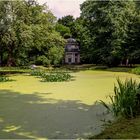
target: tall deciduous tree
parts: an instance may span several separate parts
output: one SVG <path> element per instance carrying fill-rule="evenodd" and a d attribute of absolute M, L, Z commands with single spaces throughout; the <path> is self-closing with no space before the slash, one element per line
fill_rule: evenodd
<path fill-rule="evenodd" d="M 60 19 L 58 19 L 58 23 L 63 25 L 69 28 L 70 30 L 70 34 L 71 32 L 72 37 L 75 37 L 74 32 L 75 34 L 75 27 L 74 29 L 75 24 L 75 20 L 73 16 L 71 15 L 67 15 L 69 16 L 65 16 Z"/>
<path fill-rule="evenodd" d="M 1 57 L 1 63 L 5 63 L 4 60 L 5 60 L 8 66 L 19 65 L 24 65 L 30 62 L 31 60 L 34 64 L 35 63 L 38 57 L 43 56 L 47 59 L 49 59 L 49 52 L 50 48 L 55 46 L 61 52 L 63 52 L 63 47 L 65 42 L 64 40 L 55 30 L 56 19 L 50 11 L 46 5 L 40 5 L 34 0 L 25 1 L 25 0 L 19 1 L 21 0 L 12 1 L 8 0 L 10 1 L 0 1 L 0 35 L 1 49 L 0 53 Z M 63 57 L 63 53 L 61 53 L 61 58 Z"/>
<path fill-rule="evenodd" d="M 25 1 L 2 1 L 0 2 L 1 8 L 1 14 L 4 15 L 0 18 L 1 22 L 0 21 L 1 25 L 0 25 L 4 30 L 0 33 L 2 33 L 1 36 L 0 41 L 2 45 L 3 48 L 5 48 L 5 53 L 7 56 L 7 66 L 16 65 L 15 55 L 16 56 L 20 55 L 19 54 L 19 50 L 23 48 L 21 47 L 26 47 L 27 43 L 28 44 L 31 37 L 30 34 L 31 34 L 30 27 L 26 24 L 28 16 L 26 15 L 28 15 L 25 3 Z"/>
<path fill-rule="evenodd" d="M 88 38 L 91 38 L 90 43 L 90 48 L 93 60 L 95 56 L 99 62 L 111 65 L 118 64 L 122 59 L 128 60 L 129 56 L 128 49 L 129 51 L 129 46 L 128 46 L 126 41 L 128 37 L 128 32 L 130 23 L 134 16 L 135 4 L 133 1 L 92 1 L 88 0 L 81 5 L 82 14 L 82 18 L 84 19 L 86 27 L 87 27 L 90 33 Z"/>
<path fill-rule="evenodd" d="M 62 37 L 67 38 L 71 36 L 71 33 L 70 28 L 58 23 L 56 25 L 56 31 L 60 33 Z"/>

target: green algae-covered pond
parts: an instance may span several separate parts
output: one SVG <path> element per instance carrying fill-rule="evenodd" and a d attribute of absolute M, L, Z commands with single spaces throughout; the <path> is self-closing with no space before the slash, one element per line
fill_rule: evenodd
<path fill-rule="evenodd" d="M 104 109 L 101 105 L 95 105 L 94 103 L 99 100 L 103 100 L 108 103 L 108 98 L 106 97 L 110 94 L 113 94 L 113 87 L 117 77 L 123 80 L 127 78 L 132 78 L 139 81 L 139 77 L 133 74 L 118 72 L 92 71 L 88 70 L 75 73 L 73 73 L 74 79 L 68 82 L 54 82 L 56 83 L 41 82 L 39 78 L 34 77 L 27 74 L 18 74 L 10 75 L 10 77 L 13 81 L 2 83 L 0 83 L 0 138 L 38 138 L 46 139 L 49 138 L 76 138 L 85 137 L 91 134 L 97 134 L 101 132 L 103 122 L 100 120 L 108 120 L 112 116 L 105 114 Z"/>

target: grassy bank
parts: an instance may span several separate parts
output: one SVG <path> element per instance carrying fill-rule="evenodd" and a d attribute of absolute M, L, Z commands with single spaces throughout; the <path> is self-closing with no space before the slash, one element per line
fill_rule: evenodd
<path fill-rule="evenodd" d="M 55 70 L 70 71 L 68 70 L 75 72 L 88 70 L 103 71 L 118 72 L 132 72 L 130 71 L 134 68 L 128 67 L 110 67 L 112 68 L 105 66 L 101 65 L 89 64 L 84 64 L 82 65 L 64 65 L 60 67 L 48 67 L 38 66 L 34 69 L 47 70 L 53 70 L 57 71 Z M 31 71 L 31 69 L 28 65 L 28 68 L 27 66 L 25 67 L 0 67 L 0 71 L 1 73 L 3 72 L 7 73 L 5 72 L 18 73 L 27 73 Z"/>
<path fill-rule="evenodd" d="M 140 116 L 136 117 L 138 118 L 128 119 L 120 119 L 112 124 L 108 126 L 107 127 L 101 134 L 91 137 L 89 138 L 94 139 L 139 139 L 140 137 Z"/>
<path fill-rule="evenodd" d="M 101 133 L 97 135 L 90 137 L 92 139 L 137 139 L 135 138 L 139 139 L 140 137 L 140 109 L 139 111 L 140 99 L 139 97 L 140 93 L 140 85 L 131 79 L 132 80 L 127 81 L 127 79 L 123 84 L 119 79 L 118 83 L 118 87 L 115 86 L 114 89 L 115 95 L 110 97 L 112 106 L 111 107 L 112 110 L 115 116 L 116 116 L 116 121 L 113 123 L 105 127 L 107 128 Z M 132 70 L 132 72 L 138 75 L 139 75 L 140 68 L 136 68 Z M 110 110 L 109 106 L 103 102 L 103 106 L 104 105 Z M 117 119 L 118 117 L 121 119 Z"/>

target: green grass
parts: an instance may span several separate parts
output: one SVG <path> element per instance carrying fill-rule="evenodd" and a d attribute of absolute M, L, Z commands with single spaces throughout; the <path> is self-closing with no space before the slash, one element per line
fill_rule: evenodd
<path fill-rule="evenodd" d="M 140 116 L 136 117 L 138 118 L 128 119 L 124 119 L 122 118 L 110 125 L 100 134 L 89 138 L 92 139 L 140 139 Z"/>
<path fill-rule="evenodd" d="M 111 68 L 107 68 L 106 71 L 117 72 L 132 72 L 130 71 L 134 68 L 128 67 L 115 67 Z"/>
<path fill-rule="evenodd" d="M 18 74 L 23 73 L 28 73 L 32 72 L 32 69 L 28 66 L 23 66 L 21 67 L 0 67 L 0 74 L 15 74 L 20 73 Z M 46 71 L 53 69 L 54 68 L 48 68 L 41 66 L 37 66 L 35 69 L 35 70 Z"/>
<path fill-rule="evenodd" d="M 31 69 L 27 68 L 29 69 L 25 68 L 27 69 L 24 68 L 14 67 L 0 67 L 0 74 L 4 75 L 7 74 L 12 74 L 23 73 L 27 73 L 31 71 Z"/>
<path fill-rule="evenodd" d="M 103 111 L 100 107 L 93 104 L 97 101 L 102 100 L 106 102 L 110 102 L 108 98 L 106 98 L 109 94 L 113 94 L 113 86 L 116 81 L 116 77 L 120 76 L 120 79 L 124 80 L 129 77 L 134 79 L 139 80 L 138 76 L 131 74 L 121 72 L 117 72 L 97 71 L 88 70 L 86 71 L 80 71 L 75 73 L 71 73 L 72 77 L 73 75 L 75 80 L 67 82 L 58 82 L 54 83 L 48 82 L 40 82 L 39 78 L 32 76 L 28 74 L 18 74 L 10 75 L 9 78 L 14 80 L 11 82 L 0 83 L 0 137 L 3 138 L 33 138 L 37 139 L 42 138 L 44 139 L 49 138 L 74 138 L 85 137 L 90 134 L 96 134 L 100 132 L 102 123 L 100 119 L 105 119 L 106 115 L 100 113 L 101 109 Z"/>
<path fill-rule="evenodd" d="M 130 71 L 135 74 L 140 75 L 140 67 L 137 67 L 133 69 Z"/>
<path fill-rule="evenodd" d="M 100 70 L 104 71 L 117 72 L 132 72 L 130 71 L 134 68 L 130 67 L 123 66 L 113 67 L 108 67 L 104 65 L 100 65 L 90 64 L 85 64 L 81 65 L 65 65 L 60 68 L 63 69 L 67 69 L 76 71 L 87 70 L 95 70 L 95 71 L 99 70 L 100 72 Z"/>

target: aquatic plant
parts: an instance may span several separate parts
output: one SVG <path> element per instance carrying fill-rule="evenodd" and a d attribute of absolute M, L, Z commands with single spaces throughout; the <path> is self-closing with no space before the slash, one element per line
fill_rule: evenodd
<path fill-rule="evenodd" d="M 7 77 L 5 76 L 4 76 L 0 76 L 0 82 L 6 82 L 11 80 Z"/>
<path fill-rule="evenodd" d="M 59 72 L 50 72 L 52 73 L 47 73 L 44 75 L 43 75 L 42 79 L 43 77 L 43 81 L 52 82 L 58 82 L 69 81 L 72 77 L 69 73 Z"/>
<path fill-rule="evenodd" d="M 42 81 L 47 82 L 56 82 L 69 81 L 72 77 L 69 73 L 65 72 L 62 72 L 58 71 L 60 72 L 56 71 L 44 71 L 38 70 L 34 70 L 30 73 L 32 76 L 36 76 L 42 78 Z"/>
<path fill-rule="evenodd" d="M 139 84 L 131 79 L 126 79 L 125 82 L 122 82 L 118 77 L 117 82 L 118 86 L 115 85 L 114 88 L 114 94 L 116 95 L 110 96 L 109 96 L 111 103 L 109 105 L 102 101 L 101 102 L 104 106 L 116 116 L 122 116 L 126 118 L 130 118 L 134 117 L 138 114 L 140 113 L 140 84 Z"/>

